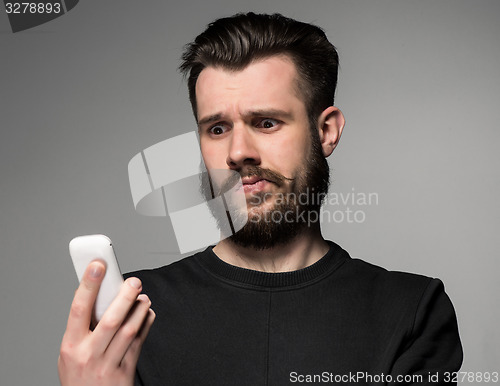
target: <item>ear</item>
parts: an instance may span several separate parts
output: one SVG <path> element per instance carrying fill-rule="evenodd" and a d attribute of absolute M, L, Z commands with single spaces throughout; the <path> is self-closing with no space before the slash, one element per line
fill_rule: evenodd
<path fill-rule="evenodd" d="M 317 124 L 319 136 L 324 156 L 326 157 L 330 156 L 337 145 L 340 139 L 345 123 L 344 117 L 341 111 L 335 106 L 330 106 L 321 113 L 318 119 L 318 123 Z"/>

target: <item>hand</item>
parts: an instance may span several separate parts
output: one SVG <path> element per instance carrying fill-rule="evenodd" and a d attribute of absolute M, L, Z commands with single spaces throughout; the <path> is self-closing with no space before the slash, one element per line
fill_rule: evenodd
<path fill-rule="evenodd" d="M 133 385 L 136 366 L 142 345 L 155 318 L 155 314 L 150 308 L 151 303 L 147 295 L 141 294 L 142 284 L 138 278 L 128 278 L 123 284 L 118 295 L 113 301 L 93 331 L 90 329 L 93 306 L 105 272 L 105 267 L 100 261 L 93 261 L 87 268 L 73 299 L 65 333 L 62 340 L 58 362 L 59 377 L 62 385 L 74 386 L 81 385 Z"/>

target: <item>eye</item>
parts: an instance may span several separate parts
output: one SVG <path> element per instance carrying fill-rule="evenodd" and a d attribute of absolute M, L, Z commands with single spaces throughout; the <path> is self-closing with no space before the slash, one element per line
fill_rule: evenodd
<path fill-rule="evenodd" d="M 220 124 L 216 124 L 218 125 L 213 126 L 209 129 L 209 133 L 216 136 L 224 134 L 226 132 L 226 128 L 222 125 Z"/>
<path fill-rule="evenodd" d="M 267 119 L 263 119 L 258 122 L 257 127 L 268 129 L 272 128 L 276 126 L 281 122 L 275 119 L 265 118 Z"/>

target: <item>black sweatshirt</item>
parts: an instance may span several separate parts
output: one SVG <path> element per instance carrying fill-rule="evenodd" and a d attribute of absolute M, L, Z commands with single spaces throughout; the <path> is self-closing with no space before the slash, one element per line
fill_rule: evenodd
<path fill-rule="evenodd" d="M 204 251 L 162 268 L 139 271 L 125 276 L 138 276 L 143 281 L 143 290 L 150 298 L 157 317 L 143 348 L 138 364 L 136 385 L 210 385 L 251 386 L 303 384 L 399 384 L 434 385 L 443 384 L 461 367 L 462 351 L 454 310 L 441 281 L 423 276 L 399 272 L 391 272 L 358 259 L 353 259 L 338 245 L 330 242 L 330 251 L 313 265 L 293 272 L 267 273 L 235 267 L 220 260 L 209 247 Z"/>

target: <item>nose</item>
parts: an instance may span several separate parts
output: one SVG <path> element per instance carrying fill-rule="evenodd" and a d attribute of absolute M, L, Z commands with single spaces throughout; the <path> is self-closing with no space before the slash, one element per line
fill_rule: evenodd
<path fill-rule="evenodd" d="M 240 169 L 245 165 L 259 165 L 261 161 L 256 141 L 251 132 L 249 132 L 248 128 L 242 125 L 243 126 L 233 127 L 230 140 L 228 155 L 226 161 L 227 165 L 232 169 Z"/>

